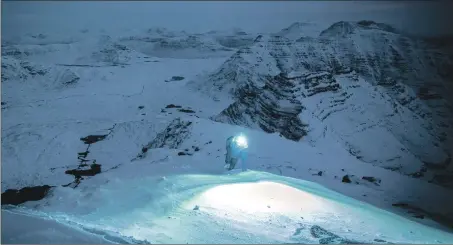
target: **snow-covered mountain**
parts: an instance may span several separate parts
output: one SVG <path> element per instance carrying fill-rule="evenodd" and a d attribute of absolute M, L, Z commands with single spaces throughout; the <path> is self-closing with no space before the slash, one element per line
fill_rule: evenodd
<path fill-rule="evenodd" d="M 62 43 L 58 42 L 54 43 L 24 44 L 11 44 L 2 46 L 2 56 L 7 57 L 13 57 L 22 61 L 30 61 L 53 65 L 84 66 L 96 66 L 119 65 L 127 64 L 133 58 L 144 56 L 115 40 L 111 36 L 105 35 L 98 36 L 90 37 L 82 40 L 69 43 Z M 60 55 L 64 53 L 67 55 Z"/>
<path fill-rule="evenodd" d="M 332 132 L 331 136 L 340 141 L 350 153 L 365 162 L 443 185 L 451 186 L 452 166 L 451 161 L 453 113 L 449 94 L 452 90 L 452 74 L 449 67 L 453 67 L 453 58 L 423 41 L 399 33 L 388 25 L 366 21 L 354 22 L 339 22 L 321 32 L 318 38 L 302 37 L 294 41 L 285 37 L 298 35 L 303 25 L 295 24 L 283 30 L 280 35 L 260 35 L 252 46 L 241 49 L 228 60 L 215 72 L 191 84 L 195 89 L 207 92 L 217 98 L 228 92 L 236 101 L 214 118 L 218 121 L 262 129 L 268 132 L 278 132 L 287 138 L 298 140 L 307 133 L 307 139 L 316 140 L 327 130 Z M 308 133 L 303 128 L 307 123 L 310 128 Z M 373 144 L 366 143 L 372 137 Z"/>
<path fill-rule="evenodd" d="M 299 22 L 295 22 L 288 27 L 283 29 L 275 34 L 273 35 L 284 37 L 293 41 L 297 40 L 301 38 L 313 37 L 317 37 L 319 34 L 319 29 L 321 28 L 314 23 Z"/>
<path fill-rule="evenodd" d="M 420 40 L 400 33 L 385 24 L 362 21 L 337 23 L 313 36 L 312 25 L 296 23 L 278 33 L 249 34 L 239 30 L 190 33 L 158 28 L 108 35 L 87 30 L 77 34 L 58 37 L 47 34 L 35 34 L 2 43 L 2 242 L 41 242 L 133 243 L 451 243 L 453 239 L 449 229 L 453 222 L 450 154 L 451 108 L 447 95 L 451 57 L 436 40 Z M 225 139 L 239 133 L 246 135 L 249 142 L 248 172 L 243 173 L 224 173 Z M 431 81 L 430 87 L 425 87 L 424 78 Z"/>

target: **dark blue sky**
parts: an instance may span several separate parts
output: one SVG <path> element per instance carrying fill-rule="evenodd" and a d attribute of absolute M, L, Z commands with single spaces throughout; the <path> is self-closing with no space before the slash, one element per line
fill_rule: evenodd
<path fill-rule="evenodd" d="M 358 1 L 278 2 L 261 1 L 245 2 L 222 2 L 218 1 L 208 2 L 197 2 L 193 1 L 185 2 L 158 2 L 154 1 L 146 2 L 108 2 L 104 1 L 92 2 L 28 2 L 2 2 L 2 34 L 7 36 L 31 32 L 55 31 L 66 32 L 77 31 L 84 28 L 111 31 L 134 28 L 139 29 L 157 26 L 178 30 L 182 30 L 202 32 L 211 30 L 228 29 L 239 27 L 247 31 L 260 32 L 277 31 L 297 21 L 305 21 L 317 23 L 322 29 L 334 22 L 342 20 L 357 20 L 368 19 L 388 23 L 412 33 L 422 34 L 453 33 L 453 29 L 449 25 L 453 22 L 451 17 L 452 3 L 440 2 L 418 1 L 414 2 Z"/>

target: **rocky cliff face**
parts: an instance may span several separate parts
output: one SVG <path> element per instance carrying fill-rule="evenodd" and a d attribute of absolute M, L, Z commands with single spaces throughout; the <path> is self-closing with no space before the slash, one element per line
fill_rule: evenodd
<path fill-rule="evenodd" d="M 453 59 L 451 55 L 426 41 L 403 35 L 390 26 L 370 21 L 339 22 L 320 33 L 319 37 L 303 37 L 293 40 L 284 36 L 295 36 L 299 33 L 287 33 L 301 28 L 287 28 L 275 35 L 259 35 L 252 45 L 238 51 L 215 72 L 206 78 L 191 84 L 195 88 L 219 98 L 227 94 L 234 102 L 218 115 L 214 116 L 214 120 L 256 128 L 260 128 L 268 132 L 278 132 L 290 140 L 300 140 L 305 134 L 309 137 L 314 128 L 328 128 L 332 138 L 338 140 L 353 155 L 365 162 L 444 185 L 451 185 L 446 176 L 452 176 L 451 164 L 453 109 L 449 94 L 453 91 L 452 75 Z M 317 122 L 308 128 L 304 122 Z"/>
<path fill-rule="evenodd" d="M 295 86 L 282 76 L 267 77 L 264 85 L 261 89 L 252 85 L 241 87 L 237 92 L 239 99 L 218 115 L 211 118 L 216 121 L 223 122 L 255 128 L 257 127 L 269 133 L 279 132 L 281 136 L 293 140 L 299 140 L 306 135 L 305 126 L 298 116 L 302 112 L 303 107 L 300 101 L 292 98 L 292 90 Z"/>

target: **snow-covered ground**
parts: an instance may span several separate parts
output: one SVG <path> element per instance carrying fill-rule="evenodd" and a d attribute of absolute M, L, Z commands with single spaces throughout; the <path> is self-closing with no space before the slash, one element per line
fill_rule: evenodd
<path fill-rule="evenodd" d="M 19 206 L 2 206 L 2 243 L 272 243 L 453 243 L 453 234 L 440 221 L 439 217 L 452 217 L 453 190 L 370 164 L 365 164 L 345 149 L 344 143 L 314 121 L 307 121 L 313 132 L 299 142 L 288 140 L 275 133 L 212 121 L 211 117 L 217 115 L 232 103 L 229 99 L 215 100 L 189 86 L 217 71 L 237 49 L 249 43 L 247 37 L 234 38 L 216 32 L 213 39 L 204 34 L 200 37 L 162 37 L 162 31 L 154 31 L 116 39 L 105 35 L 91 36 L 85 34 L 75 37 L 49 41 L 47 37 L 29 37 L 36 43 L 9 44 L 2 48 L 2 193 L 9 189 L 48 185 L 53 186 L 42 200 L 25 202 Z M 249 172 L 227 174 L 223 168 L 226 137 L 243 132 L 249 140 Z M 78 179 L 64 171 L 84 169 L 94 163 L 101 165 L 101 173 Z M 104 137 L 87 145 L 80 138 L 95 135 Z M 406 203 L 418 217 L 391 204 Z M 149 41 L 157 33 L 161 34 L 157 47 L 165 47 L 158 50 Z M 172 49 L 171 55 L 163 55 L 166 49 Z M 341 181 L 347 174 L 351 183 Z M 369 181 L 361 177 L 373 177 L 376 181 Z M 220 48 L 226 41 L 229 50 Z M 305 106 L 311 106 L 308 98 Z"/>
<path fill-rule="evenodd" d="M 4 224 L 12 223 L 2 229 L 4 243 L 50 243 L 68 242 L 95 243 L 102 241 L 117 243 L 177 243 L 327 243 L 453 243 L 453 234 L 423 225 L 340 194 L 312 182 L 256 171 L 228 175 L 216 175 L 194 174 L 174 175 L 164 178 L 144 175 L 127 179 L 114 178 L 96 190 L 72 190 L 61 188 L 55 191 L 42 207 L 38 207 L 40 212 L 19 209 L 3 210 Z M 80 237 L 81 232 L 88 232 L 91 234 Z M 150 170 L 140 166 L 137 170 Z M 72 235 L 72 240 L 63 240 Z M 27 225 L 19 224 L 26 221 Z M 48 236 L 55 237 L 52 241 Z"/>

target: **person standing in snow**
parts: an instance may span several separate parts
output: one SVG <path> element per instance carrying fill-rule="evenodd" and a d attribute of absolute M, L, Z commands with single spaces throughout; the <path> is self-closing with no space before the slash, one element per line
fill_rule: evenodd
<path fill-rule="evenodd" d="M 225 157 L 225 167 L 227 170 L 231 170 L 235 168 L 235 167 L 239 160 L 241 163 L 242 171 L 246 171 L 246 165 L 247 149 L 248 147 L 247 142 L 245 137 L 241 135 L 237 136 L 232 136 L 226 139 L 226 152 L 227 150 Z"/>

